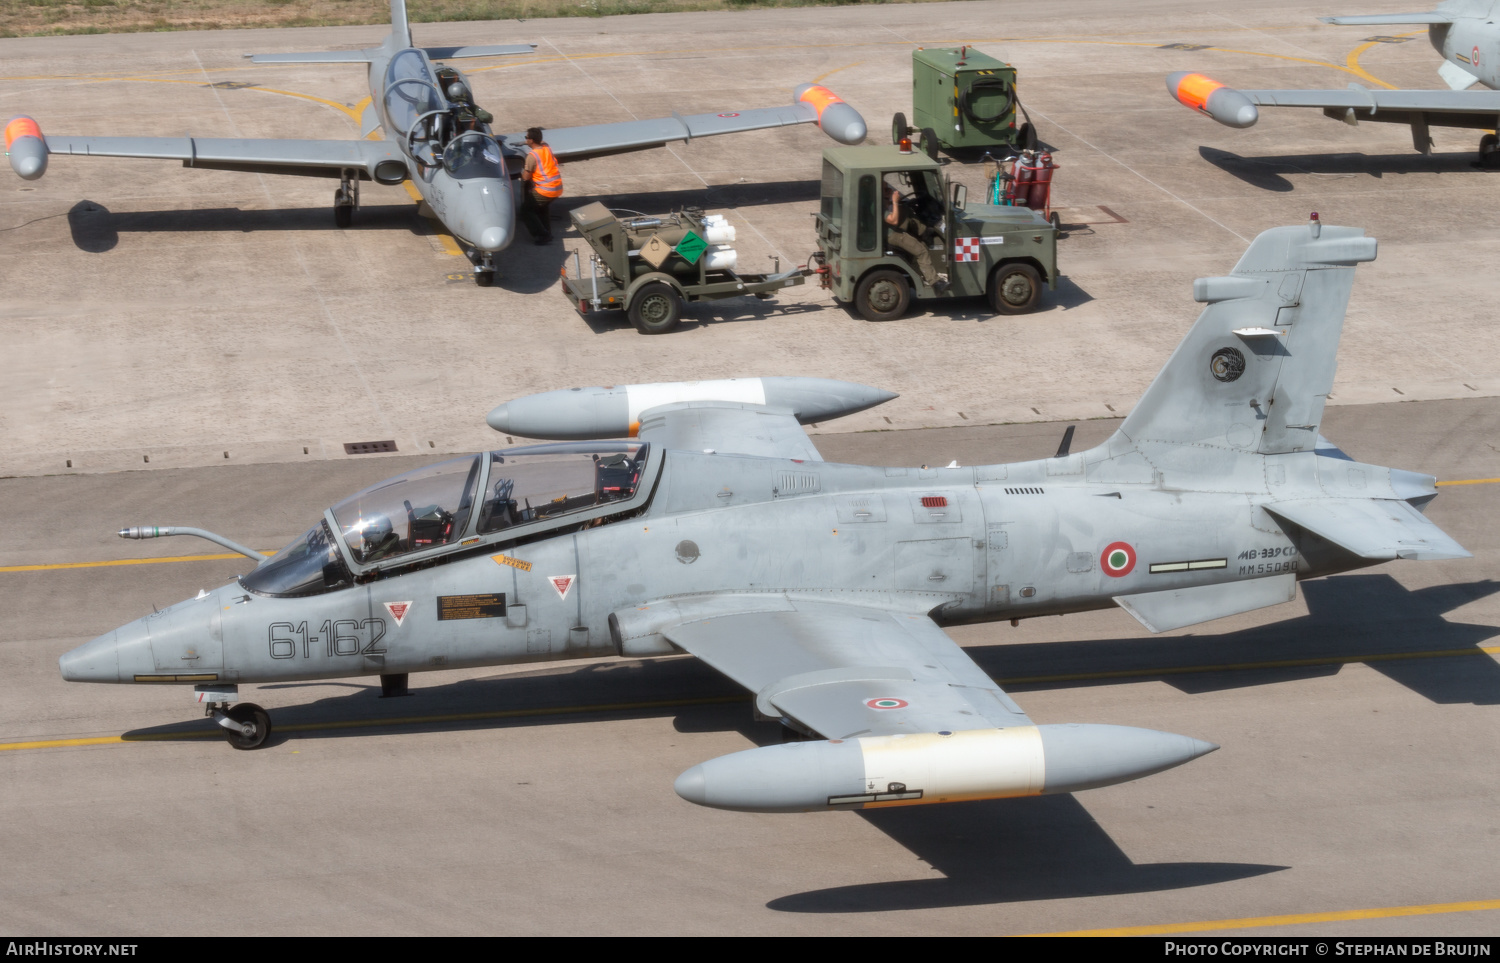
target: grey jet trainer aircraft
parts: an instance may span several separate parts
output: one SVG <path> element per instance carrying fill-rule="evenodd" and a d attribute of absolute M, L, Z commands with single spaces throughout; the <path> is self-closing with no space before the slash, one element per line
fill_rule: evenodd
<path fill-rule="evenodd" d="M 1351 82 L 1346 89 L 1304 90 L 1241 90 L 1228 87 L 1199 73 L 1179 72 L 1169 75 L 1166 87 L 1179 101 L 1229 127 L 1246 128 L 1256 124 L 1259 106 L 1320 107 L 1328 117 L 1356 126 L 1361 121 L 1403 124 L 1411 127 L 1414 149 L 1425 155 L 1432 153 L 1431 126 L 1483 130 L 1479 145 L 1480 162 L 1494 163 L 1500 142 L 1494 130 L 1500 126 L 1500 16 L 1500 0 L 1445 0 L 1432 12 L 1322 17 L 1324 23 L 1344 25 L 1427 25 L 1430 43 L 1445 59 L 1437 71 L 1449 90 L 1373 89 Z M 1477 82 L 1488 90 L 1467 90 Z"/>
<path fill-rule="evenodd" d="M 294 140 L 197 138 L 44 136 L 37 122 L 29 116 L 13 117 L 5 127 L 5 148 L 14 171 L 25 180 L 42 177 L 52 154 L 175 159 L 186 167 L 336 178 L 341 182 L 333 200 L 336 224 L 348 227 L 358 204 L 361 180 L 396 186 L 409 179 L 433 213 L 461 242 L 473 266 L 475 282 L 483 286 L 493 282 L 496 255 L 510 244 L 515 230 L 512 190 L 504 157 L 521 157 L 526 150 L 523 133 L 495 135 L 474 102 L 471 83 L 456 69 L 433 61 L 532 53 L 534 44 L 416 48 L 408 27 L 405 0 L 390 0 L 392 30 L 380 46 L 361 50 L 253 55 L 254 64 L 368 64 L 371 102 L 362 115 L 361 137 L 381 131 L 385 140 Z M 562 162 L 659 147 L 674 141 L 813 122 L 839 143 L 856 144 L 864 140 L 867 127 L 857 111 L 821 85 L 805 84 L 796 88 L 790 105 L 604 124 L 547 130 L 547 141 L 557 159 Z"/>
<path fill-rule="evenodd" d="M 271 729 L 264 709 L 237 701 L 241 685 L 379 674 L 385 691 L 404 691 L 409 672 L 617 654 L 636 658 L 689 652 L 754 693 L 754 712 L 821 741 L 758 747 L 701 763 L 677 779 L 678 794 L 697 804 L 746 811 L 850 809 L 1067 792 L 1125 781 L 1186 762 L 1217 747 L 1198 738 L 1110 725 L 1035 725 L 939 626 L 1122 607 L 1152 631 L 1168 630 L 1294 600 L 1296 581 L 1401 559 L 1453 559 L 1469 554 L 1421 513 L 1437 492 L 1433 476 L 1356 462 L 1319 436 L 1356 264 L 1375 259 L 1377 242 L 1356 228 L 1321 226 L 1315 215 L 1308 225 L 1271 229 L 1254 240 L 1230 275 L 1195 280 L 1193 298 L 1208 305 L 1121 427 L 1099 447 L 1040 460 L 973 467 L 887 468 L 825 463 L 800 425 L 868 408 L 894 396 L 862 385 L 808 378 L 770 378 L 564 390 L 510 401 L 487 416 L 497 431 L 562 440 L 433 463 L 368 488 L 338 503 L 272 558 L 220 541 L 261 562 L 233 582 L 111 631 L 60 657 L 61 675 L 70 681 L 189 685 L 237 748 L 261 746 Z M 172 529 L 132 528 L 127 538 L 176 533 Z"/>

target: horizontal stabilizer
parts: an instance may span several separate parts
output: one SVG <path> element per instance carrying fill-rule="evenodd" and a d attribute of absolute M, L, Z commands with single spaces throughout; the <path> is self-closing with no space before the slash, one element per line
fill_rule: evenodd
<path fill-rule="evenodd" d="M 1115 601 L 1151 632 L 1163 632 L 1295 600 L 1295 574 L 1288 573 L 1271 577 L 1114 597 Z"/>
<path fill-rule="evenodd" d="M 502 45 L 489 45 L 430 47 L 423 48 L 428 57 L 435 60 L 445 60 L 497 56 L 519 55 L 533 53 L 538 45 L 532 44 L 506 44 Z"/>
<path fill-rule="evenodd" d="M 1452 14 L 1437 12 L 1419 12 L 1376 15 L 1332 16 L 1318 18 L 1321 22 L 1338 25 L 1402 25 L 1411 24 L 1416 25 L 1442 23 L 1452 23 L 1454 18 Z"/>
<path fill-rule="evenodd" d="M 1264 507 L 1275 516 L 1309 531 L 1363 558 L 1433 560 L 1472 557 L 1470 553 L 1408 503 L 1397 499 L 1361 499 L 1311 498 L 1270 503 Z"/>
<path fill-rule="evenodd" d="M 294 52 L 246 55 L 254 64 L 324 64 L 347 63 L 371 63 L 376 50 L 358 49 L 356 50 L 308 52 Z"/>

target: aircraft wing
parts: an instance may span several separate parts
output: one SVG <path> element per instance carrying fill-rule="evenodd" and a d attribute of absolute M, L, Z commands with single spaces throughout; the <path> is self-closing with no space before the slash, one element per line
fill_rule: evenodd
<path fill-rule="evenodd" d="M 676 603 L 688 616 L 659 630 L 669 640 L 755 693 L 759 714 L 787 720 L 829 738 L 1001 728 L 1032 724 L 1023 711 L 930 618 L 834 603 L 794 601 L 783 598 L 740 597 L 746 612 L 692 615 L 690 604 Z"/>
<path fill-rule="evenodd" d="M 343 169 L 361 170 L 373 178 L 377 166 L 395 164 L 406 165 L 406 158 L 394 142 L 359 140 L 306 140 L 138 137 L 80 137 L 61 135 L 47 135 L 45 141 L 48 154 L 170 159 L 180 161 L 187 167 L 253 172 L 337 177 Z"/>
<path fill-rule="evenodd" d="M 1307 530 L 1363 558 L 1435 560 L 1472 557 L 1470 553 L 1407 502 L 1399 499 L 1337 498 L 1309 498 L 1275 502 L 1263 506 L 1273 515 Z"/>
<path fill-rule="evenodd" d="M 1494 126 L 1500 116 L 1500 91 L 1482 90 L 1469 91 L 1400 89 L 1394 90 L 1376 90 L 1353 84 L 1344 89 L 1302 90 L 1239 90 L 1255 104 L 1265 106 L 1310 107 L 1341 111 L 1353 109 L 1358 120 L 1390 120 L 1401 123 L 1410 123 L 1410 112 L 1471 115 L 1483 119 L 1488 126 Z M 1403 112 L 1408 115 L 1397 119 L 1380 117 L 1382 113 Z M 1452 118 L 1445 117 L 1443 123 L 1448 124 Z"/>
<path fill-rule="evenodd" d="M 550 128 L 545 131 L 545 141 L 559 160 L 578 160 L 660 147 L 675 141 L 690 141 L 697 138 L 816 122 L 834 140 L 847 144 L 861 144 L 867 132 L 865 122 L 853 108 L 822 87 L 806 85 L 797 91 L 797 99 L 790 105 L 689 115 L 672 114 L 668 117 L 565 128 Z M 524 133 L 515 133 L 500 138 L 511 154 L 524 151 Z"/>
<path fill-rule="evenodd" d="M 668 449 L 691 451 L 706 451 L 819 461 L 824 460 L 806 434 L 792 410 L 744 402 L 704 400 L 675 402 L 641 411 L 637 438 Z"/>

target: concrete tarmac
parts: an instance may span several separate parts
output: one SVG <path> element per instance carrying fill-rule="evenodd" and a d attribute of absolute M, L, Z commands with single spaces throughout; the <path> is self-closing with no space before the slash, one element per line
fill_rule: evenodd
<path fill-rule="evenodd" d="M 1356 457 L 1463 481 L 1500 478 L 1500 352 L 1491 319 L 1500 181 L 1471 165 L 1474 136 L 1435 128 L 1436 155 L 1415 155 L 1407 130 L 1271 109 L 1251 131 L 1223 129 L 1167 97 L 1166 73 L 1198 68 L 1236 86 L 1439 85 L 1426 41 L 1319 24 L 1304 4 L 1261 3 L 1225 14 L 1179 0 L 862 6 L 414 27 L 419 43 L 537 41 L 537 56 L 470 63 L 478 99 L 507 131 L 783 103 L 796 83 L 820 78 L 865 113 L 875 139 L 909 102 L 910 49 L 969 42 L 1020 67 L 1024 102 L 1058 159 L 1064 281 L 1039 314 L 998 320 L 978 303 L 948 304 L 875 326 L 831 305 L 816 288 L 695 308 L 681 331 L 659 338 L 580 319 L 557 292 L 556 274 L 582 242 L 510 249 L 497 288 L 480 289 L 403 189 L 366 186 L 355 228 L 334 227 L 327 181 L 179 169 L 172 163 L 60 157 L 41 181 L 0 180 L 0 348 L 0 494 L 9 519 L 0 544 L 0 747 L 0 768 L 0 934 L 591 933 L 1016 934 L 1278 917 L 1250 934 L 1485 935 L 1500 931 L 1500 909 L 1421 915 L 1438 905 L 1494 899 L 1500 823 L 1495 816 L 1499 525 L 1493 483 L 1444 487 L 1429 515 L 1476 555 L 1462 562 L 1400 563 L 1302 584 L 1297 603 L 1153 637 L 1120 610 L 952 631 L 1038 722 L 1118 722 L 1218 741 L 1223 750 L 1153 778 L 1075 796 L 809 816 L 742 815 L 695 808 L 671 792 L 675 775 L 699 761 L 780 736 L 752 719 L 745 694 L 692 659 L 596 661 L 414 676 L 412 697 L 380 701 L 374 680 L 261 687 L 244 695 L 271 709 L 279 734 L 263 751 L 236 753 L 206 728 L 182 690 L 63 684 L 55 658 L 76 644 L 245 569 L 191 541 L 120 542 L 122 524 L 196 524 L 261 549 L 280 548 L 337 498 L 425 459 L 502 444 L 482 418 L 497 401 L 561 386 L 770 374 L 848 378 L 902 391 L 900 400 L 816 430 L 827 459 L 896 464 L 1011 461 L 1051 454 L 1067 419 L 1081 419 L 1075 451 L 1106 436 L 1196 318 L 1190 280 L 1227 271 L 1257 231 L 1319 214 L 1380 238 L 1380 259 L 1359 269 L 1325 433 Z M 56 133 L 355 138 L 364 80 L 352 66 L 255 67 L 241 53 L 368 46 L 384 27 L 0 40 L 0 104 Z M 566 208 L 596 199 L 656 213 L 691 203 L 730 215 L 745 267 L 806 257 L 823 134 L 798 127 L 565 166 Z M 395 455 L 345 456 L 343 443 L 395 439 Z M 978 190 L 978 167 L 952 168 Z"/>
<path fill-rule="evenodd" d="M 342 458 L 345 443 L 393 439 L 401 452 L 470 450 L 488 444 L 482 414 L 504 399 L 563 386 L 772 374 L 847 378 L 901 391 L 902 400 L 842 423 L 840 431 L 1113 416 L 1128 410 L 1197 313 L 1191 279 L 1227 272 L 1256 232 L 1319 212 L 1328 223 L 1359 225 L 1381 241 L 1380 260 L 1359 270 L 1334 403 L 1500 394 L 1500 338 L 1487 313 L 1500 230 L 1486 214 L 1500 204 L 1497 172 L 1471 167 L 1477 135 L 1435 128 L 1436 155 L 1415 155 L 1406 129 L 1378 123 L 1352 128 L 1309 111 L 1267 109 L 1258 127 L 1234 132 L 1180 106 L 1164 91 L 1166 73 L 1194 67 L 1238 86 L 1344 86 L 1349 81 L 1435 87 L 1438 58 L 1422 38 L 1375 44 L 1366 30 L 1320 25 L 1303 3 L 1258 3 L 1229 17 L 1183 0 L 846 6 L 548 21 L 416 25 L 419 43 L 537 42 L 536 56 L 463 62 L 499 130 L 565 126 L 786 103 L 796 83 L 820 79 L 864 113 L 874 140 L 885 139 L 893 111 L 909 111 L 912 48 L 970 43 L 1019 67 L 1023 103 L 1060 164 L 1055 198 L 1070 229 L 1059 256 L 1065 278 L 1039 313 L 999 320 L 980 301 L 939 304 L 891 324 L 869 324 L 836 306 L 815 286 L 790 289 L 771 304 L 745 298 L 694 307 L 685 328 L 667 338 L 643 337 L 621 322 L 584 322 L 560 294 L 557 274 L 584 244 L 559 222 L 560 243 L 538 250 L 523 237 L 506 252 L 496 289 L 477 289 L 402 188 L 365 185 L 354 228 L 335 228 L 328 180 L 192 170 L 164 161 L 56 157 L 41 181 L 0 180 L 0 288 L 9 293 L 0 315 L 9 376 L 0 381 L 0 475 Z M 34 115 L 45 133 L 357 138 L 365 72 L 352 65 L 250 65 L 244 53 L 358 47 L 378 42 L 384 26 L 0 39 L 0 111 Z M 593 200 L 658 213 L 690 203 L 727 214 L 739 231 L 740 264 L 750 271 L 807 259 L 824 134 L 807 126 L 727 137 L 563 166 L 567 192 L 554 214 Z M 977 193 L 983 176 L 974 163 L 953 168 Z"/>
<path fill-rule="evenodd" d="M 673 794 L 675 776 L 698 761 L 779 738 L 779 726 L 753 722 L 746 693 L 691 658 L 590 661 L 413 675 L 410 698 L 381 700 L 376 679 L 243 687 L 242 697 L 268 707 L 278 728 L 267 747 L 247 754 L 227 747 L 181 688 L 64 684 L 55 657 L 86 639 L 246 570 L 235 558 L 30 570 L 17 567 L 215 553 L 192 539 L 124 543 L 112 534 L 121 523 L 189 521 L 269 549 L 292 539 L 331 501 L 414 459 L 270 466 L 236 466 L 0 480 L 11 523 L 0 575 L 0 819 L 7 827 L 0 887 L 0 933 L 54 934 L 1013 934 L 1156 925 L 1492 900 L 1500 837 L 1495 760 L 1500 534 L 1494 484 L 1444 486 L 1428 514 L 1476 555 L 1469 561 L 1393 564 L 1302 584 L 1294 603 L 1155 637 L 1120 610 L 951 630 L 1038 722 L 1101 722 L 1157 728 L 1220 742 L 1220 752 L 1137 782 L 1070 796 L 923 807 L 866 814 L 752 815 L 700 809 Z M 1500 477 L 1500 400 L 1337 407 L 1324 429 L 1358 459 L 1429 471 L 1453 481 Z M 1027 459 L 1054 451 L 1061 424 L 818 435 L 828 458 L 888 465 Z M 1226 931 L 1231 933 L 1485 936 L 1500 927 L 1500 909 Z M 1114 422 L 1080 424 L 1077 447 L 1101 441 Z"/>

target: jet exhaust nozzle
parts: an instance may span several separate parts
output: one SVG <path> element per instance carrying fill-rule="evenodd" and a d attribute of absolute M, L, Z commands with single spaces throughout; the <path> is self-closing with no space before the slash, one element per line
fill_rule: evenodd
<path fill-rule="evenodd" d="M 39 127 L 35 120 L 27 116 L 17 116 L 7 123 L 4 130 L 5 149 L 12 169 L 23 179 L 32 180 L 40 178 L 46 171 L 49 153 Z"/>
<path fill-rule="evenodd" d="M 819 127 L 833 139 L 847 145 L 856 145 L 863 142 L 867 134 L 867 126 L 861 115 L 852 107 L 827 88 L 816 84 L 804 84 L 794 89 L 795 102 L 808 104 L 816 111 Z"/>
<path fill-rule="evenodd" d="M 824 421 L 861 411 L 897 397 L 896 393 L 866 385 L 830 379 L 799 377 L 767 377 L 566 389 L 527 396 L 495 407 L 487 416 L 487 423 L 498 432 L 539 439 L 568 440 L 633 437 L 638 433 L 641 412 L 661 405 L 687 401 L 728 401 L 791 409 L 802 424 Z"/>
<path fill-rule="evenodd" d="M 1182 104 L 1207 115 L 1223 125 L 1241 129 L 1253 126 L 1258 120 L 1257 106 L 1242 92 L 1226 86 L 1201 74 L 1183 71 L 1169 75 L 1166 82 L 1168 91 Z"/>
<path fill-rule="evenodd" d="M 877 808 L 1073 792 L 1128 781 L 1178 766 L 1217 749 L 1217 745 L 1182 735 L 1115 725 L 1045 725 L 978 730 L 890 735 L 762 747 L 719 757 L 690 768 L 677 779 L 675 789 L 683 799 L 707 807 L 750 812 L 795 812 Z"/>

